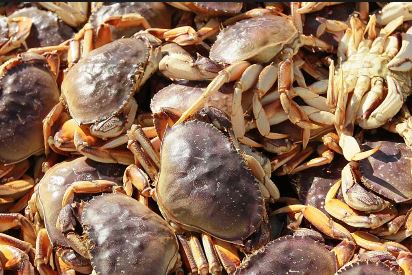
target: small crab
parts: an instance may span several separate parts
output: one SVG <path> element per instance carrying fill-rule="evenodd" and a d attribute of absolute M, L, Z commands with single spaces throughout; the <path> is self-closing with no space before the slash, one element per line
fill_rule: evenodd
<path fill-rule="evenodd" d="M 347 160 L 353 160 L 355 154 L 360 151 L 359 146 L 352 136 L 355 122 L 364 129 L 372 129 L 380 127 L 399 112 L 412 87 L 410 73 L 412 66 L 410 61 L 412 34 L 412 28 L 402 35 L 402 46 L 400 45 L 396 36 L 390 34 L 403 23 L 404 18 L 401 16 L 377 32 L 376 27 L 376 16 L 372 15 L 367 26 L 356 16 L 352 16 L 350 20 L 351 27 L 347 29 L 339 44 L 338 57 L 341 61 L 336 71 L 332 62 L 330 69 L 332 77 L 328 92 L 328 104 L 335 109 L 335 126 L 340 138 L 339 143 Z"/>
<path fill-rule="evenodd" d="M 39 271 L 44 272 L 51 271 L 51 266 L 58 266 L 60 270 L 69 270 L 73 269 L 83 273 L 87 273 L 91 271 L 90 262 L 71 250 L 66 238 L 56 227 L 56 222 L 61 209 L 65 193 L 67 189 L 76 190 L 75 186 L 85 181 L 108 182 L 112 182 L 121 183 L 123 174 L 125 167 L 115 164 L 106 164 L 95 162 L 85 157 L 81 157 L 70 161 L 65 161 L 55 165 L 48 169 L 44 176 L 38 184 L 34 193 L 25 211 L 30 220 L 35 224 L 37 233 L 36 256 L 36 267 Z M 49 251 L 56 253 L 55 262 L 52 262 L 54 257 L 50 255 Z M 113 184 L 107 184 L 107 187 L 112 188 Z M 98 189 L 97 183 L 94 187 Z"/>
<path fill-rule="evenodd" d="M 217 109 L 210 107 L 200 112 L 197 117 L 182 124 L 167 128 L 164 134 L 159 134 L 162 141 L 160 159 L 156 154 L 146 150 L 148 157 L 143 154 L 141 147 L 145 148 L 143 135 L 138 127 L 133 126 L 128 133 L 129 139 L 128 146 L 149 176 L 155 183 L 155 198 L 164 217 L 180 232 L 190 231 L 199 232 L 209 237 L 206 247 L 215 247 L 216 240 L 234 244 L 246 250 L 252 250 L 264 244 L 267 234 L 263 234 L 263 239 L 259 235 L 265 232 L 266 218 L 265 202 L 263 194 L 268 193 L 271 200 L 276 200 L 279 195 L 277 188 L 267 175 L 257 159 L 252 156 L 235 149 L 234 145 L 223 132 L 230 134 L 230 123 L 227 117 Z M 226 256 L 223 249 L 224 266 L 233 269 L 233 264 L 225 264 L 236 257 L 230 254 L 233 249 L 229 249 Z M 200 257 L 203 253 L 192 249 L 191 253 L 200 261 Z M 151 194 L 149 186 L 140 192 Z M 202 271 L 205 267 L 198 266 Z"/>
<path fill-rule="evenodd" d="M 119 138 L 131 125 L 135 118 L 137 110 L 137 103 L 133 96 L 146 81 L 157 69 L 160 58 L 159 40 L 147 33 L 137 33 L 133 37 L 119 39 L 94 50 L 69 69 L 64 78 L 62 85 L 62 102 L 57 104 L 44 121 L 44 132 L 46 152 L 49 144 L 53 150 L 59 153 L 62 150 L 77 151 L 93 159 L 103 162 L 117 162 L 125 164 L 133 163 L 130 153 L 126 150 L 114 149 L 123 143 Z M 60 121 L 61 128 L 52 139 L 53 125 Z M 68 120 L 65 114 L 63 104 L 66 105 L 72 119 Z M 110 142 L 102 142 L 110 138 Z M 69 148 L 64 148 L 66 143 Z"/>
<path fill-rule="evenodd" d="M 32 23 L 31 29 L 29 34 L 26 40 L 26 44 L 28 48 L 44 47 L 49 46 L 54 46 L 62 43 L 71 38 L 74 34 L 73 29 L 60 20 L 53 12 L 46 11 L 39 9 L 36 7 L 28 7 L 26 8 L 18 9 L 9 16 L 9 18 L 15 18 L 26 17 L 31 19 Z"/>
<path fill-rule="evenodd" d="M 69 204 L 62 208 L 56 225 L 66 237 L 72 248 L 85 258 L 90 259 L 94 271 L 98 274 L 168 274 L 179 267 L 178 242 L 171 227 L 158 215 L 145 206 L 134 199 L 120 193 L 110 194 L 104 193 L 103 195 L 95 196 L 86 202 Z M 79 189 L 77 192 L 88 192 L 87 187 L 83 191 Z M 77 229 L 80 225 L 82 230 Z"/>
<path fill-rule="evenodd" d="M 22 16 L 11 18 L 3 16 L 0 16 L 0 55 L 4 55 L 15 49 L 20 47 L 25 41 L 30 34 L 30 30 L 32 25 L 32 21 L 30 18 Z"/>

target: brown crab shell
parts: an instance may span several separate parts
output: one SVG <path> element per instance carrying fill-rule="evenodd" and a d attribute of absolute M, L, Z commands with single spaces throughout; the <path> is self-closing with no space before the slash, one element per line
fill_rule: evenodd
<path fill-rule="evenodd" d="M 169 225 L 158 215 L 145 206 L 134 199 L 122 194 L 103 194 L 102 196 L 98 196 L 87 202 L 83 210 L 82 217 L 82 224 L 92 248 L 90 252 L 92 256 L 91 261 L 93 268 L 98 274 L 157 274 L 161 275 L 168 274 L 174 267 L 178 252 L 178 243 L 173 231 Z"/>
<path fill-rule="evenodd" d="M 56 227 L 56 221 L 61 209 L 61 204 L 63 196 L 66 190 L 72 183 L 77 181 L 94 180 L 109 180 L 121 184 L 125 167 L 117 164 L 109 164 L 96 162 L 85 157 L 81 157 L 73 160 L 62 162 L 51 167 L 37 185 L 36 190 L 38 196 L 37 203 L 37 208 L 41 217 L 42 217 L 50 239 L 53 245 L 64 246 L 68 247 L 65 237 Z"/>
<path fill-rule="evenodd" d="M 156 69 L 158 62 L 157 57 L 153 60 L 149 61 L 153 54 L 152 48 L 159 42 L 156 38 L 153 42 L 150 36 L 139 35 L 132 38 L 124 38 L 116 40 L 92 51 L 84 58 L 83 58 L 68 71 L 62 83 L 62 95 L 72 117 L 78 124 L 87 124 L 106 119 L 118 113 L 124 108 L 131 98 L 136 90 L 151 76 L 145 73 L 146 66 L 154 66 Z"/>
<path fill-rule="evenodd" d="M 27 45 L 29 48 L 50 46 L 57 45 L 71 38 L 74 34 L 73 29 L 58 18 L 56 14 L 48 11 L 41 10 L 35 7 L 31 7 L 18 10 L 9 16 L 9 18 L 20 17 L 27 17 L 32 19 L 32 27 L 30 31 L 30 34 L 26 40 Z"/>
<path fill-rule="evenodd" d="M 363 149 L 366 150 L 377 146 L 381 144 L 380 150 L 368 158 L 360 161 L 360 171 L 363 184 L 373 191 L 381 195 L 390 200 L 400 203 L 407 202 L 412 199 L 412 163 L 411 165 L 412 150 L 407 147 L 404 143 L 399 143 L 388 141 L 378 141 L 376 142 L 367 142 L 363 144 Z"/>
<path fill-rule="evenodd" d="M 152 98 L 150 106 L 152 113 L 160 113 L 162 108 L 172 108 L 178 111 L 180 114 L 187 110 L 203 93 L 204 88 L 196 86 L 192 86 L 179 84 L 170 84 L 156 93 Z M 232 93 L 225 94 L 227 93 L 218 92 L 210 97 L 205 105 L 206 106 L 212 106 L 217 108 L 223 111 L 230 116 L 231 110 L 231 106 L 233 97 Z"/>
<path fill-rule="evenodd" d="M 256 231 L 265 218 L 266 214 L 264 203 L 258 184 L 255 178 L 246 167 L 242 158 L 225 135 L 210 124 L 195 119 L 175 126 L 167 130 L 162 143 L 161 154 L 161 166 L 159 178 L 156 188 L 157 202 L 162 213 L 166 219 L 178 225 L 184 229 L 189 230 L 205 232 L 219 239 L 241 245 L 244 240 Z"/>
<path fill-rule="evenodd" d="M 260 62 L 264 63 L 270 61 L 275 55 L 281 51 L 284 45 L 292 43 L 299 36 L 296 28 L 291 20 L 285 17 L 272 15 L 265 15 L 267 16 L 253 18 L 240 21 L 224 29 L 218 34 L 217 38 L 210 51 L 210 58 L 217 62 L 228 64 L 232 64 L 238 61 L 247 60 L 254 62 Z"/>
<path fill-rule="evenodd" d="M 235 274 L 252 274 L 256 275 L 281 274 L 332 275 L 337 271 L 336 256 L 326 248 L 324 244 L 318 242 L 309 237 L 288 236 L 284 236 L 268 243 L 268 244 L 245 260 L 236 271 Z"/>
<path fill-rule="evenodd" d="M 361 260 L 363 261 L 356 261 L 352 263 L 350 263 L 342 267 L 336 274 L 343 275 L 364 275 L 368 274 L 379 275 L 401 275 L 401 273 L 400 273 L 381 262 L 374 262 L 366 260 Z"/>
<path fill-rule="evenodd" d="M 41 152 L 44 147 L 43 142 L 42 125 L 42 121 L 53 107 L 59 101 L 59 90 L 55 79 L 49 67 L 45 58 L 37 54 L 31 53 L 24 53 L 2 65 L 0 71 L 0 163 L 13 163 L 24 160 L 34 154 Z"/>
<path fill-rule="evenodd" d="M 144 17 L 153 28 L 165 28 L 167 29 L 171 28 L 172 16 L 172 8 L 161 2 L 123 2 L 119 3 L 113 3 L 106 5 L 100 7 L 90 15 L 89 21 L 96 30 L 107 19 L 111 16 L 114 16 L 135 13 L 139 14 Z M 141 27 L 130 27 L 126 28 L 111 28 L 113 41 L 124 36 L 129 37 L 138 31 L 144 29 Z"/>

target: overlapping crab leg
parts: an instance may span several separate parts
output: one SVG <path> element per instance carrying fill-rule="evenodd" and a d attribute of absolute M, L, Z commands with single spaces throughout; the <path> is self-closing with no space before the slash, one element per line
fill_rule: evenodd
<path fill-rule="evenodd" d="M 28 36 L 29 36 L 32 24 L 32 20 L 27 17 L 17 17 L 13 18 L 8 18 L 9 30 L 8 37 L 10 38 L 5 42 L 0 42 L 0 55 L 4 55 L 13 50 L 20 47 L 24 42 Z M 18 25 L 16 27 L 12 25 Z"/>
<path fill-rule="evenodd" d="M 308 205 L 289 205 L 276 210 L 276 211 L 272 212 L 273 215 L 284 213 L 293 213 L 298 212 L 302 213 L 305 218 L 320 231 L 324 234 L 334 239 L 347 239 L 351 241 L 354 239 L 351 234 L 346 228 L 339 224 L 335 222 L 320 210 L 312 206 Z"/>
<path fill-rule="evenodd" d="M 35 243 L 36 235 L 33 226 L 29 220 L 25 217 L 22 215 L 18 213 L 3 213 L 1 214 L 0 215 L 0 232 L 3 232 L 16 227 L 20 228 L 23 236 L 23 240 L 33 245 L 34 247 Z"/>
<path fill-rule="evenodd" d="M 342 181 L 337 181 L 331 188 L 327 194 L 325 200 L 325 210 L 332 216 L 344 222 L 349 225 L 354 227 L 371 228 L 376 228 L 388 222 L 393 219 L 397 215 L 397 211 L 393 208 L 388 208 L 384 210 L 367 215 L 362 215 L 357 212 L 351 208 L 343 202 L 335 198 L 337 192 L 338 192 L 341 182 Z"/>
<path fill-rule="evenodd" d="M 34 264 L 37 270 L 42 274 L 53 275 L 58 273 L 57 271 L 52 269 L 50 265 L 51 258 L 53 251 L 46 229 L 45 230 L 44 228 L 39 231 L 37 235 L 36 244 L 35 257 Z"/>

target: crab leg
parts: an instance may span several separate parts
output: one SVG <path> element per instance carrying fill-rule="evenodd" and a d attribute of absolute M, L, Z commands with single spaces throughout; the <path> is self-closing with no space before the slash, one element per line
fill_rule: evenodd
<path fill-rule="evenodd" d="M 174 43 L 170 43 L 162 46 L 161 51 L 164 56 L 159 63 L 159 70 L 162 74 L 171 79 L 199 80 L 207 80 L 215 78 L 218 72 L 221 68 L 221 66 L 207 58 L 198 56 L 197 60 L 194 60 L 188 52 L 178 45 Z"/>
<path fill-rule="evenodd" d="M 183 113 L 179 119 L 175 124 L 178 124 L 184 121 L 192 114 L 196 112 L 201 109 L 204 104 L 210 96 L 214 94 L 226 83 L 240 78 L 242 74 L 246 69 L 246 68 L 250 66 L 250 63 L 246 61 L 240 61 L 229 66 L 224 69 L 218 73 L 217 77 L 212 80 L 207 87 L 199 99 Z"/>
<path fill-rule="evenodd" d="M 325 165 L 331 163 L 334 157 L 334 152 L 323 145 L 324 146 L 319 146 L 317 150 L 320 157 L 314 158 L 305 163 L 298 166 L 293 169 L 290 173 L 291 174 L 297 173 L 304 170 L 312 167 L 316 167 Z"/>
<path fill-rule="evenodd" d="M 18 275 L 28 275 L 35 274 L 34 269 L 29 259 L 28 255 L 19 249 L 15 247 L 6 245 L 0 245 L 0 252 L 4 269 L 9 270 L 9 269 L 16 270 Z"/>
<path fill-rule="evenodd" d="M 287 164 L 283 165 L 281 171 L 277 172 L 278 175 L 285 175 L 292 174 L 296 167 L 297 167 L 306 159 L 313 153 L 313 149 L 311 147 L 307 147 L 300 152 L 296 154 L 293 158 L 288 161 Z"/>
<path fill-rule="evenodd" d="M 30 18 L 26 17 L 18 17 L 14 18 L 8 19 L 8 25 L 17 24 L 17 28 L 9 28 L 9 35 L 8 33 L 9 39 L 4 43 L 0 44 L 0 55 L 4 55 L 13 50 L 20 47 L 24 42 L 28 36 L 29 36 L 32 24 L 32 20 Z M 14 30 L 16 32 L 11 32 Z"/>
<path fill-rule="evenodd" d="M 220 23 L 216 18 L 212 18 L 202 27 L 197 31 L 192 28 L 193 27 L 187 26 L 183 26 L 172 29 L 167 29 L 151 28 L 147 30 L 150 33 L 155 36 L 168 42 L 173 42 L 181 46 L 185 46 L 199 44 L 204 40 L 214 35 L 219 31 Z"/>
<path fill-rule="evenodd" d="M 267 114 L 266 114 L 261 102 L 261 99 L 275 83 L 277 79 L 278 67 L 271 64 L 264 68 L 260 73 L 258 79 L 257 85 L 253 95 L 253 112 L 256 119 L 256 124 L 259 131 L 264 137 L 271 139 L 278 139 L 285 138 L 288 136 L 284 134 L 272 133 L 270 131 L 270 123 Z"/>
<path fill-rule="evenodd" d="M 347 239 L 352 241 L 353 239 L 350 232 L 345 228 L 341 225 L 335 222 L 320 210 L 312 206 L 308 205 L 289 205 L 276 210 L 271 214 L 275 215 L 283 213 L 297 212 L 301 212 L 306 219 L 320 231 L 326 235 L 334 239 Z"/>
<path fill-rule="evenodd" d="M 332 249 L 332 251 L 336 256 L 339 269 L 340 268 L 351 260 L 354 254 L 356 249 L 356 245 L 353 241 L 347 240 L 345 239 Z"/>
<path fill-rule="evenodd" d="M 357 232 L 351 233 L 351 234 L 357 245 L 368 250 L 379 251 L 387 251 L 392 253 L 397 254 L 402 251 L 406 252 L 410 252 L 409 251 L 406 247 L 401 244 L 395 242 L 387 241 L 386 242 L 371 234 L 363 231 L 355 231 Z"/>
<path fill-rule="evenodd" d="M 45 150 L 45 154 L 48 155 L 50 151 L 49 150 L 49 145 L 48 140 L 52 135 L 52 128 L 53 126 L 59 119 L 64 110 L 64 106 L 60 101 L 58 104 L 53 107 L 53 108 L 47 115 L 43 120 L 43 133 Z"/>
<path fill-rule="evenodd" d="M 185 258 L 192 272 L 196 272 L 199 274 L 208 274 L 209 268 L 207 260 L 200 243 L 198 239 L 194 235 L 186 236 L 178 234 L 177 237 L 182 246 L 184 252 L 183 255 L 187 258 Z"/>
<path fill-rule="evenodd" d="M 412 4 L 409 2 L 390 2 L 382 8 L 381 12 L 377 15 L 377 21 L 379 25 L 386 25 L 390 22 L 401 16 L 403 16 L 405 21 L 411 20 L 412 18 Z"/>
<path fill-rule="evenodd" d="M 280 100 L 283 108 L 285 112 L 288 116 L 290 121 L 303 129 L 303 136 L 302 143 L 304 148 L 306 147 L 309 141 L 310 133 L 310 129 L 314 127 L 314 124 L 310 122 L 308 117 L 304 111 L 299 107 L 299 105 L 292 100 L 290 94 L 291 86 L 293 82 L 293 68 L 291 60 L 286 60 L 279 65 L 278 90 L 280 94 Z"/>
<path fill-rule="evenodd" d="M 95 180 L 93 181 L 77 181 L 72 183 L 66 190 L 62 199 L 62 208 L 71 203 L 73 201 L 75 193 L 93 193 L 110 192 L 119 187 L 116 183 L 111 181 L 105 180 Z"/>
<path fill-rule="evenodd" d="M 213 239 L 214 250 L 215 249 L 224 268 L 228 274 L 232 274 L 240 264 L 240 258 L 236 249 L 230 244 L 217 239 Z"/>
<path fill-rule="evenodd" d="M 208 235 L 204 234 L 201 235 L 202 241 L 202 243 L 207 260 L 209 264 L 209 273 L 214 274 L 220 274 L 222 271 L 222 267 L 219 260 L 218 256 L 216 253 L 213 242 L 212 238 Z"/>
<path fill-rule="evenodd" d="M 321 10 L 322 9 L 325 7 L 336 5 L 343 3 L 345 2 L 302 2 L 301 4 L 301 8 L 300 8 L 296 11 L 301 14 L 309 13 Z"/>
<path fill-rule="evenodd" d="M 74 275 L 78 272 L 84 274 L 89 274 L 93 272 L 93 269 L 91 265 L 89 260 L 83 257 L 72 249 L 58 248 L 55 254 L 57 259 L 58 269 L 60 274 L 69 275 Z"/>
<path fill-rule="evenodd" d="M 348 27 L 349 26 L 345 23 L 340 21 L 334 20 L 329 20 L 325 18 L 321 17 L 316 17 L 316 22 L 317 20 L 320 24 L 317 29 L 316 32 L 316 37 L 320 37 L 321 36 L 326 32 L 333 33 L 337 33 L 344 32 Z"/>
<path fill-rule="evenodd" d="M 51 275 L 58 274 L 58 272 L 52 269 L 49 264 L 53 250 L 46 229 L 45 230 L 44 228 L 39 231 L 37 235 L 36 244 L 35 257 L 34 264 L 37 270 L 42 274 Z"/>
<path fill-rule="evenodd" d="M 3 232 L 8 230 L 12 228 L 19 227 L 23 236 L 23 240 L 33 245 L 35 245 L 35 243 L 36 235 L 33 227 L 31 223 L 27 218 L 22 215 L 18 213 L 4 213 L 0 214 L 0 232 Z"/>
<path fill-rule="evenodd" d="M 28 255 L 30 260 L 34 260 L 35 256 L 35 251 L 33 247 L 30 243 L 23 241 L 8 235 L 1 233 L 0 234 L 0 245 L 5 245 L 15 247 L 19 249 Z"/>
<path fill-rule="evenodd" d="M 233 129 L 234 133 L 237 138 L 240 139 L 245 136 L 245 129 L 244 112 L 242 106 L 242 93 L 252 88 L 258 78 L 259 74 L 262 70 L 262 65 L 254 64 L 246 68 L 239 80 L 235 83 L 234 90 L 234 94 L 232 104 L 231 123 L 232 121 Z"/>
<path fill-rule="evenodd" d="M 145 189 L 150 188 L 150 186 L 149 181 L 146 174 L 139 168 L 134 164 L 130 164 L 126 169 L 123 176 L 123 187 L 125 191 L 128 196 L 131 196 L 133 192 L 133 185 L 138 191 L 143 193 Z"/>
<path fill-rule="evenodd" d="M 24 177 L 20 180 L 13 181 L 0 185 L 0 196 L 2 196 L 14 198 L 18 198 L 25 194 L 31 189 L 34 187 L 34 181 L 31 177 L 27 176 L 22 176 Z"/>
<path fill-rule="evenodd" d="M 335 198 L 341 184 L 341 181 L 337 181 L 330 189 L 327 194 L 325 200 L 325 209 L 329 214 L 335 218 L 340 220 L 351 226 L 355 227 L 372 228 L 376 228 L 388 222 L 394 218 L 398 214 L 394 208 L 389 208 L 385 210 L 378 212 L 373 213 L 366 216 L 362 216 L 360 215 L 346 204 L 339 200 Z"/>

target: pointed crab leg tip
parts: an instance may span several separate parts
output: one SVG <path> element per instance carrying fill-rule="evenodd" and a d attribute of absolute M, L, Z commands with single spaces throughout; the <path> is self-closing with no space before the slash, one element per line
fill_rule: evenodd
<path fill-rule="evenodd" d="M 379 151 L 382 145 L 380 144 L 374 148 L 371 149 L 367 151 L 358 153 L 356 154 L 352 157 L 352 161 L 359 161 L 363 159 L 365 159 L 371 156 L 377 152 L 378 151 Z"/>

